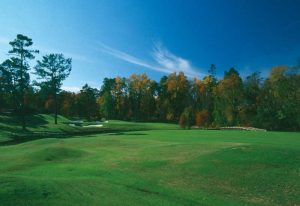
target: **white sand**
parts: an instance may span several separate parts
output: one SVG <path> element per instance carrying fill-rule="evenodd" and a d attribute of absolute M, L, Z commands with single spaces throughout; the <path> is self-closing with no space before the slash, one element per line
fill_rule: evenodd
<path fill-rule="evenodd" d="M 97 124 L 99 125 L 92 125 L 82 126 L 85 127 L 102 127 L 104 125 L 100 124 Z"/>

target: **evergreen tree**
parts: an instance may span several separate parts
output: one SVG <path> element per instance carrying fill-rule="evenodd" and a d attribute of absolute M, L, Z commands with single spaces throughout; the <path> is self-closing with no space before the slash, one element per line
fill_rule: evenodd
<path fill-rule="evenodd" d="M 63 54 L 48 54 L 50 55 L 43 56 L 42 61 L 37 61 L 37 65 L 35 67 L 35 73 L 38 77 L 38 78 L 42 80 L 42 83 L 47 85 L 50 89 L 53 96 L 54 102 L 54 104 L 55 124 L 57 124 L 58 106 L 58 99 L 57 97 L 63 82 L 69 75 L 71 71 L 72 65 L 72 59 L 70 58 L 65 58 Z"/>
<path fill-rule="evenodd" d="M 19 113 L 21 115 L 22 123 L 22 127 L 24 131 L 26 128 L 26 122 L 25 118 L 26 114 L 25 96 L 26 92 L 30 85 L 30 77 L 28 72 L 30 68 L 29 61 L 35 58 L 34 54 L 39 52 L 37 50 L 33 50 L 29 49 L 33 44 L 32 39 L 28 37 L 21 34 L 18 34 L 15 40 L 8 43 L 13 47 L 8 53 L 12 56 L 10 59 L 10 66 L 15 69 L 11 74 L 15 82 L 14 91 L 17 102 Z"/>

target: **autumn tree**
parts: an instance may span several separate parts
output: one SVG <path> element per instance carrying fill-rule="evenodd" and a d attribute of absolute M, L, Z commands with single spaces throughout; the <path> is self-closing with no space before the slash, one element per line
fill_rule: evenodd
<path fill-rule="evenodd" d="M 186 122 L 187 121 L 186 118 L 185 114 L 183 112 L 180 116 L 179 121 L 179 125 L 181 128 L 185 128 Z"/>
<path fill-rule="evenodd" d="M 70 58 L 65 58 L 63 54 L 50 54 L 42 57 L 42 61 L 37 61 L 37 65 L 35 67 L 35 73 L 42 82 L 47 85 L 50 89 L 53 96 L 54 104 L 54 108 L 55 124 L 57 124 L 58 106 L 58 99 L 57 97 L 60 91 L 62 84 L 62 83 L 69 75 L 71 71 L 72 65 L 72 59 Z"/>
<path fill-rule="evenodd" d="M 206 86 L 203 81 L 195 78 L 192 82 L 191 85 L 191 93 L 193 108 L 197 111 L 202 111 L 206 106 L 206 101 L 205 103 L 206 97 Z"/>
<path fill-rule="evenodd" d="M 154 93 L 155 91 L 154 82 L 149 79 L 146 74 L 144 74 L 138 75 L 134 74 L 130 76 L 128 86 L 128 92 L 130 104 L 130 108 L 132 112 L 133 116 L 132 116 L 134 120 L 148 120 L 155 109 L 155 104 Z"/>
<path fill-rule="evenodd" d="M 194 117 L 194 111 L 192 107 L 191 106 L 184 108 L 184 109 L 179 118 L 179 124 L 181 128 L 191 129 L 189 128 L 193 125 L 194 121 L 193 123 Z"/>
<path fill-rule="evenodd" d="M 204 110 L 200 112 L 198 112 L 196 113 L 195 118 L 195 125 L 199 127 L 203 127 L 207 121 L 208 115 L 208 111 Z"/>
<path fill-rule="evenodd" d="M 189 91 L 190 87 L 189 82 L 183 72 L 179 72 L 179 74 L 173 73 L 168 76 L 167 83 L 167 89 L 168 95 L 170 102 L 170 111 L 172 116 L 169 120 L 178 120 L 180 116 L 183 111 L 190 103 L 191 98 L 190 97 L 190 93 Z"/>

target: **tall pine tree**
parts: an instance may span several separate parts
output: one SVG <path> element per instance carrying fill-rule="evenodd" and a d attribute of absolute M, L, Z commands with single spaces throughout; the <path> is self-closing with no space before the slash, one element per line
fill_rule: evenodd
<path fill-rule="evenodd" d="M 30 85 L 30 79 L 29 72 L 30 68 L 29 61 L 35 58 L 34 54 L 39 52 L 37 51 L 39 50 L 33 50 L 29 49 L 33 44 L 32 39 L 28 37 L 21 34 L 18 34 L 15 40 L 14 40 L 8 43 L 12 46 L 12 49 L 8 53 L 12 56 L 10 60 L 12 65 L 15 70 L 14 71 L 14 78 L 16 82 L 15 88 L 14 89 L 16 94 L 17 103 L 19 112 L 21 116 L 22 122 L 22 127 L 24 131 L 26 128 L 26 118 L 25 120 L 26 113 L 26 109 L 25 94 Z"/>
<path fill-rule="evenodd" d="M 55 120 L 55 124 L 57 124 L 58 106 L 58 101 L 57 97 L 62 85 L 63 80 L 65 80 L 69 75 L 71 71 L 72 65 L 72 59 L 70 58 L 65 58 L 63 54 L 48 54 L 50 55 L 43 56 L 42 61 L 37 61 L 37 64 L 35 68 L 35 74 L 37 75 L 39 79 L 43 79 L 43 80 L 42 84 L 47 85 L 53 95 L 55 107 L 54 108 Z"/>

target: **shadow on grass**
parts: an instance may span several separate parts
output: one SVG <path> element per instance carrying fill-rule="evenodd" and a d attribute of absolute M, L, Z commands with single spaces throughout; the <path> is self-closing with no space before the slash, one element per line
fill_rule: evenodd
<path fill-rule="evenodd" d="M 87 136 L 95 134 L 100 134 L 111 133 L 111 135 L 147 135 L 143 133 L 135 133 L 131 134 L 126 132 L 137 131 L 146 131 L 149 129 L 137 130 L 112 129 L 106 128 L 108 129 L 96 130 L 84 131 L 80 130 L 74 131 L 67 131 L 61 130 L 61 132 L 30 132 L 28 131 L 20 133 L 13 133 L 12 132 L 10 136 L 7 137 L 11 138 L 9 140 L 0 142 L 0 146 L 7 146 L 19 144 L 27 142 L 41 139 L 52 138 L 62 139 L 71 138 L 78 136 Z"/>
<path fill-rule="evenodd" d="M 33 115 L 31 116 L 26 116 L 25 118 L 26 122 L 26 126 L 29 127 L 36 128 L 41 127 L 47 124 L 48 122 L 43 115 Z M 21 117 L 17 116 L 0 116 L 0 121 L 10 125 L 13 126 L 20 126 L 21 124 Z"/>
<path fill-rule="evenodd" d="M 22 127 L 21 118 L 17 116 L 7 116 L 1 115 L 0 118 L 0 123 L 5 123 L 0 126 L 0 130 L 4 132 L 11 133 L 23 133 Z M 33 116 L 28 116 L 25 118 L 26 122 L 26 127 L 29 128 L 33 129 L 38 128 L 46 128 L 46 125 L 49 123 L 43 115 L 31 115 Z M 27 133 L 29 130 L 24 131 Z"/>

